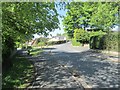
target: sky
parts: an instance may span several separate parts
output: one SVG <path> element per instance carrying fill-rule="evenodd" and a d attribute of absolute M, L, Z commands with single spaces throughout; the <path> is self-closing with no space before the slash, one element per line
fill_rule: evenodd
<path fill-rule="evenodd" d="M 63 18 L 62 19 L 59 15 L 58 17 L 60 24 L 59 25 L 60 29 L 56 29 L 51 32 L 50 32 L 48 37 L 50 37 L 50 34 L 52 34 L 52 36 L 56 36 L 56 34 L 59 34 L 57 33 L 62 34 L 64 33 L 62 22 Z M 55 7 L 58 13 L 59 14 L 65 16 L 67 11 L 62 9 L 60 10 L 59 8 Z M 36 34 L 35 33 L 34 38 L 39 38 L 40 36 Z"/>
<path fill-rule="evenodd" d="M 63 17 L 62 19 L 59 15 L 58 17 L 60 24 L 59 23 L 60 30 L 58 29 L 54 29 L 56 30 L 50 33 L 51 34 L 54 36 L 58 33 L 59 33 L 63 34 L 64 32 L 62 23 Z M 59 14 L 65 16 L 67 11 L 62 9 L 60 11 L 59 8 L 56 7 L 57 10 Z"/>

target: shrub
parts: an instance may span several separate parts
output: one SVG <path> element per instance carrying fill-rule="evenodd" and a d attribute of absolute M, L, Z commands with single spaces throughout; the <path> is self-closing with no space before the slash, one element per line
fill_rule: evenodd
<path fill-rule="evenodd" d="M 13 89 L 14 88 L 26 88 L 26 87 L 30 84 L 28 83 L 32 81 L 32 77 L 31 76 L 33 75 L 33 71 L 34 71 L 32 62 L 31 62 L 25 58 L 18 55 L 17 55 L 12 58 L 13 66 L 9 68 L 9 70 L 2 72 L 2 86 L 3 90 L 9 88 Z"/>
<path fill-rule="evenodd" d="M 107 50 L 116 51 L 120 50 L 118 46 L 119 46 L 119 42 L 120 36 L 118 33 L 111 33 L 104 35 L 92 36 L 90 39 L 90 48 L 93 49 Z"/>
<path fill-rule="evenodd" d="M 95 31 L 89 32 L 89 36 L 91 39 L 92 36 L 105 35 L 106 33 L 100 30 L 101 31 Z"/>
<path fill-rule="evenodd" d="M 32 49 L 32 46 L 27 46 L 28 51 L 29 50 Z"/>
<path fill-rule="evenodd" d="M 26 49 L 26 46 L 22 46 L 22 49 Z"/>
<path fill-rule="evenodd" d="M 117 33 L 110 33 L 112 34 L 108 34 L 106 37 L 106 42 L 105 40 L 106 48 L 107 50 L 111 50 L 118 51 L 119 49 L 118 45 L 119 47 L 119 43 L 120 35 Z"/>
<path fill-rule="evenodd" d="M 45 46 L 45 42 L 40 42 L 39 41 L 38 46 Z"/>
<path fill-rule="evenodd" d="M 75 29 L 74 36 L 75 39 L 79 42 L 84 43 L 82 44 L 87 43 L 89 42 L 89 33 L 86 31 L 82 29 Z"/>
<path fill-rule="evenodd" d="M 73 38 L 72 41 L 72 45 L 75 46 L 80 46 L 81 45 L 80 42 L 77 42 L 76 39 Z"/>

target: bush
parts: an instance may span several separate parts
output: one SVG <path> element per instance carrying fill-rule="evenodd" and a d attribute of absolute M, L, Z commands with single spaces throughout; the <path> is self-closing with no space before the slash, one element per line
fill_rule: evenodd
<path fill-rule="evenodd" d="M 27 50 L 28 48 L 29 50 L 32 49 L 32 46 L 27 46 Z"/>
<path fill-rule="evenodd" d="M 77 42 L 76 39 L 73 38 L 72 41 L 72 45 L 75 46 L 80 46 L 81 45 L 80 42 Z"/>
<path fill-rule="evenodd" d="M 79 42 L 84 43 L 82 44 L 87 43 L 89 42 L 89 33 L 86 31 L 82 29 L 75 29 L 74 36 L 75 39 Z"/>
<path fill-rule="evenodd" d="M 89 32 L 89 38 L 93 37 L 94 36 L 103 35 L 107 34 L 106 33 L 100 30 L 101 31 L 98 31 L 94 32 L 96 31 Z"/>
<path fill-rule="evenodd" d="M 112 50 L 116 51 L 120 50 L 118 46 L 119 46 L 120 35 L 117 33 L 111 33 L 113 34 L 109 34 L 104 37 L 105 41 L 104 42 L 104 47 L 105 45 L 107 46 L 102 48 L 106 48 L 108 50 Z"/>
<path fill-rule="evenodd" d="M 45 46 L 45 42 L 40 42 L 39 41 L 38 46 Z"/>
<path fill-rule="evenodd" d="M 119 46 L 119 42 L 120 36 L 118 33 L 111 33 L 104 35 L 92 36 L 90 39 L 90 48 L 93 49 L 107 50 L 116 51 L 120 50 L 118 46 Z"/>
<path fill-rule="evenodd" d="M 26 46 L 22 46 L 22 49 L 26 49 Z"/>
<path fill-rule="evenodd" d="M 102 44 L 101 39 L 103 36 L 104 35 L 100 35 L 96 36 L 92 36 L 90 39 L 90 48 L 93 49 L 102 49 L 102 45 L 100 44 Z"/>

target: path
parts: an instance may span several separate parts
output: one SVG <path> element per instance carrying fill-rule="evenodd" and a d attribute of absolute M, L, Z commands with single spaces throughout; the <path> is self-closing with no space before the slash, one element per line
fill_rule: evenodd
<path fill-rule="evenodd" d="M 100 53 L 97 53 L 93 51 L 89 50 L 89 48 L 87 47 L 72 47 L 70 43 L 65 43 L 67 44 L 56 45 L 52 48 L 48 48 L 44 49 L 45 52 L 40 55 L 39 55 L 36 57 L 27 57 L 31 60 L 35 62 L 34 64 L 36 69 L 36 75 L 35 79 L 31 85 L 29 86 L 32 88 L 83 88 L 82 86 L 87 87 L 85 86 L 86 84 L 89 85 L 91 87 L 102 87 L 106 88 L 110 87 L 113 88 L 118 87 L 120 78 L 119 76 L 118 69 L 120 68 L 118 63 L 107 60 L 108 56 Z M 86 83 L 85 84 L 85 85 L 82 84 Z"/>

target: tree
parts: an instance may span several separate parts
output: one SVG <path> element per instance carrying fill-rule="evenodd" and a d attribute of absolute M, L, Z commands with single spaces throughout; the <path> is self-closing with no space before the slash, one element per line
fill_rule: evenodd
<path fill-rule="evenodd" d="M 4 62 L 3 66 L 9 66 L 8 63 L 12 61 L 8 59 L 8 58 L 14 49 L 16 45 L 16 42 L 24 42 L 29 41 L 32 37 L 32 35 L 36 33 L 45 35 L 49 35 L 47 34 L 54 29 L 57 29 L 58 27 L 59 22 L 57 16 L 58 16 L 57 12 L 55 8 L 55 4 L 54 2 L 50 3 L 43 2 L 39 3 L 33 2 L 5 2 L 3 3 L 2 4 L 2 38 L 2 52 L 3 64 Z"/>
<path fill-rule="evenodd" d="M 78 28 L 83 28 L 85 30 L 86 27 L 89 27 L 98 28 L 98 30 L 102 30 L 106 32 L 107 32 L 108 28 L 109 27 L 114 24 L 116 23 L 116 15 L 118 12 L 118 6 L 116 6 L 116 2 L 76 2 L 78 3 L 74 2 L 72 2 L 66 6 L 67 11 L 68 9 L 66 16 L 63 21 L 63 24 L 65 28 L 64 29 L 66 33 L 67 31 L 68 36 L 73 37 L 74 30 L 77 28 L 80 29 Z"/>
<path fill-rule="evenodd" d="M 74 30 L 77 28 L 81 28 L 85 29 L 89 24 L 87 23 L 89 23 L 91 14 L 92 14 L 93 8 L 90 4 L 92 3 L 85 2 L 87 3 L 79 2 L 75 3 L 77 2 L 71 2 L 71 3 L 66 6 L 66 7 L 68 10 L 66 17 L 64 19 L 63 24 L 65 27 L 64 31 L 65 30 L 68 34 L 69 36 L 70 34 L 72 38 L 73 36 Z"/>
<path fill-rule="evenodd" d="M 116 15 L 118 12 L 118 6 L 115 6 L 116 3 L 112 2 L 106 2 L 102 3 L 104 2 L 98 2 L 100 3 L 96 3 L 94 6 L 94 11 L 91 18 L 90 23 L 91 25 L 96 26 L 106 32 L 108 32 L 104 30 L 109 30 L 109 27 L 116 23 Z"/>

